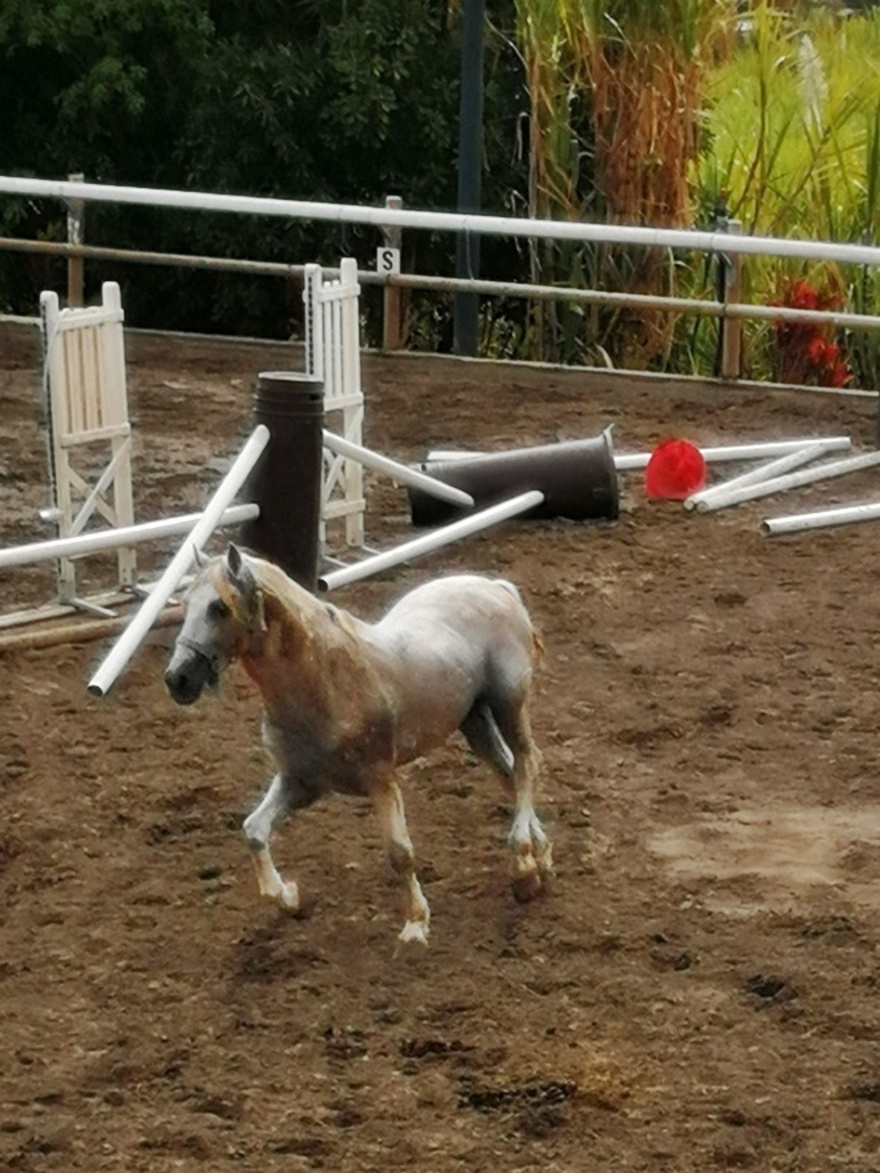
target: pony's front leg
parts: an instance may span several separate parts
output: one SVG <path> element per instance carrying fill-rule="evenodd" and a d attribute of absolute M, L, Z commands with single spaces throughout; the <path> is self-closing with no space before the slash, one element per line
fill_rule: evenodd
<path fill-rule="evenodd" d="M 404 943 L 417 942 L 427 946 L 428 941 L 430 914 L 429 907 L 415 873 L 413 845 L 407 829 L 401 792 L 395 780 L 387 778 L 376 784 L 372 791 L 373 802 L 382 828 L 390 861 L 396 873 L 402 878 L 405 888 L 406 910 L 406 922 L 398 938 Z"/>
<path fill-rule="evenodd" d="M 243 830 L 250 847 L 260 893 L 276 901 L 281 908 L 294 914 L 300 910 L 300 898 L 298 886 L 295 881 L 284 881 L 275 867 L 268 846 L 269 838 L 276 818 L 289 812 L 292 806 L 290 789 L 280 772 L 274 776 L 262 800 L 244 822 Z"/>

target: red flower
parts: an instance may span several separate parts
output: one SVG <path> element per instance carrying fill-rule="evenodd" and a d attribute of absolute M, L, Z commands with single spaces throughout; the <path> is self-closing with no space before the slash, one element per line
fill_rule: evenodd
<path fill-rule="evenodd" d="M 853 376 L 848 363 L 842 362 L 837 362 L 830 373 L 830 377 L 824 385 L 840 388 L 848 385 Z"/>
<path fill-rule="evenodd" d="M 778 376 L 781 381 L 793 383 L 811 383 L 822 386 L 843 387 L 852 380 L 852 372 L 848 363 L 842 358 L 840 345 L 832 340 L 832 327 L 826 323 L 776 321 L 775 326 L 778 360 Z M 788 281 L 785 286 L 782 299 L 771 304 L 806 310 L 829 310 L 841 307 L 844 303 L 841 295 L 830 291 L 820 291 L 804 278 Z"/>
<path fill-rule="evenodd" d="M 793 308 L 812 310 L 818 309 L 819 299 L 818 291 L 811 286 L 807 281 L 802 279 L 791 283 L 784 303 Z"/>

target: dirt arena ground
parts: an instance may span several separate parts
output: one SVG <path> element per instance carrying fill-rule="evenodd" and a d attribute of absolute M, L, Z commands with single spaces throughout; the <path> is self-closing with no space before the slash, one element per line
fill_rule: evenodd
<path fill-rule="evenodd" d="M 235 668 L 219 693 L 184 711 L 170 702 L 160 680 L 174 628 L 159 629 L 106 699 L 89 697 L 85 683 L 110 646 L 108 639 L 0 654 L 0 1165 L 23 1173 L 185 1170 L 431 1171 L 754 1170 L 863 1173 L 880 1170 L 880 655 L 880 540 L 875 522 L 782 539 L 761 536 L 762 517 L 880 496 L 876 471 L 714 514 L 692 515 L 673 503 L 648 503 L 638 474 L 621 476 L 622 515 L 616 523 L 512 522 L 336 594 L 333 601 L 371 618 L 412 584 L 459 568 L 506 575 L 521 586 L 546 645 L 532 719 L 546 761 L 542 811 L 555 843 L 557 873 L 550 892 L 529 907 L 515 904 L 506 885 L 507 812 L 494 779 L 456 742 L 407 770 L 406 807 L 434 920 L 430 949 L 396 953 L 402 903 L 367 805 L 338 798 L 295 818 L 276 839 L 276 856 L 313 902 L 307 919 L 291 920 L 259 900 L 240 827 L 270 769 L 260 742 L 258 698 Z M 673 434 L 708 444 L 847 433 L 860 450 L 874 442 L 874 401 L 815 394 L 674 390 L 666 383 L 587 390 L 579 372 L 366 357 L 367 443 L 400 459 L 420 460 L 431 447 L 505 448 L 593 435 L 613 422 L 617 451 L 640 451 Z M 196 508 L 207 498 L 247 432 L 255 373 L 291 363 L 288 351 L 131 337 L 127 345 L 140 519 Z M 46 502 L 45 450 L 35 417 L 37 349 L 20 330 L 0 335 L 0 543 L 46 537 L 35 511 Z M 370 476 L 368 532 L 381 548 L 412 535 L 404 490 Z M 0 573 L 5 611 L 52 595 L 46 567 Z M 91 561 L 85 584 L 113 568 Z"/>

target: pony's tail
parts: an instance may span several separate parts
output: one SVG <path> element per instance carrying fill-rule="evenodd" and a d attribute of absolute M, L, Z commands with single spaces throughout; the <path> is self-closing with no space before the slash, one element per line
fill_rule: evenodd
<path fill-rule="evenodd" d="M 539 631 L 533 625 L 532 630 L 532 638 L 533 656 L 535 664 L 539 664 L 544 661 L 546 653 L 545 645 Z"/>
<path fill-rule="evenodd" d="M 535 663 L 543 662 L 546 652 L 545 646 L 541 635 L 533 624 L 529 614 L 529 622 L 531 626 L 533 658 Z M 499 585 L 508 590 L 528 614 L 527 609 L 520 590 L 514 583 L 506 579 L 498 579 Z"/>

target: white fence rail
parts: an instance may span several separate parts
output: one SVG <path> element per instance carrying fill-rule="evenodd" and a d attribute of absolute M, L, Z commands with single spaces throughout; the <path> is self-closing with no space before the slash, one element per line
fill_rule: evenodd
<path fill-rule="evenodd" d="M 221 194 L 0 176 L 0 193 L 77 200 L 267 216 L 434 231 L 448 231 L 522 238 L 588 241 L 704 251 L 713 253 L 782 256 L 870 265 L 880 264 L 880 247 L 730 234 L 720 231 L 660 228 L 428 211 Z"/>
<path fill-rule="evenodd" d="M 371 225 L 391 236 L 403 229 L 458 232 L 515 238 L 568 240 L 704 252 L 738 259 L 746 255 L 786 257 L 872 266 L 880 264 L 880 247 L 873 245 L 785 239 L 747 235 L 720 230 L 670 229 L 403 209 L 397 197 L 389 197 L 384 207 L 328 203 L 86 183 L 75 180 L 46 180 L 0 175 L 0 194 L 60 199 L 73 207 L 90 201 L 324 221 L 333 223 Z M 568 300 L 588 304 L 615 304 L 725 319 L 734 331 L 744 319 L 830 323 L 840 328 L 880 330 L 880 316 L 836 311 L 817 311 L 725 301 L 617 293 L 595 290 L 407 274 L 387 275 L 365 269 L 358 273 L 359 284 L 383 284 L 388 294 L 406 287 L 447 292 L 468 292 L 496 296 Z M 306 266 L 228 258 L 163 254 L 90 246 L 80 243 L 18 240 L 0 237 L 0 249 L 68 255 L 70 265 L 86 257 L 197 268 L 281 275 L 304 275 Z M 400 344 L 397 329 L 383 343 L 388 349 Z M 720 373 L 735 378 L 739 369 L 729 361 Z M 399 305 L 389 296 L 386 303 L 397 306 L 394 320 L 399 321 Z"/>

